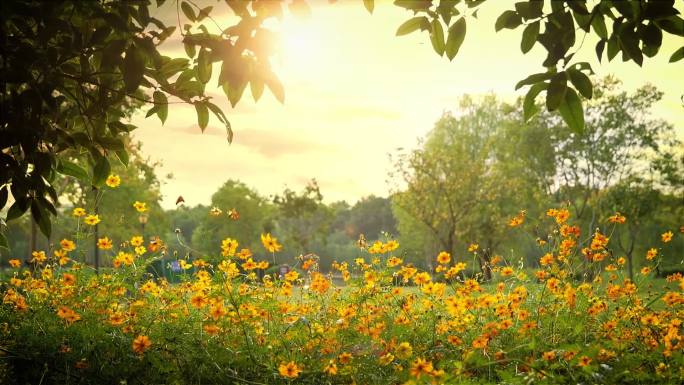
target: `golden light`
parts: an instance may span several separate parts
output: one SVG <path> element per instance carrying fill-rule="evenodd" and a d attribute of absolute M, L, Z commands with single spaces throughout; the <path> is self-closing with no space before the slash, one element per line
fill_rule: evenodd
<path fill-rule="evenodd" d="M 303 72 L 309 73 L 320 66 L 324 47 L 320 31 L 316 26 L 312 18 L 304 20 L 293 18 L 285 18 L 279 28 L 281 48 L 280 63 L 286 71 Z"/>

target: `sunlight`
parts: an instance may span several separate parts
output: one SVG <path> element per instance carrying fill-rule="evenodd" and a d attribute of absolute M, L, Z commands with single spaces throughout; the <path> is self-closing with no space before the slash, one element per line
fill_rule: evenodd
<path fill-rule="evenodd" d="M 302 20 L 291 18 L 286 18 L 280 26 L 280 44 L 281 52 L 280 59 L 278 64 L 283 66 L 283 70 L 299 73 L 306 73 L 310 74 L 320 67 L 323 50 L 323 40 L 320 34 L 320 30 L 316 27 L 311 19 L 307 20 Z"/>

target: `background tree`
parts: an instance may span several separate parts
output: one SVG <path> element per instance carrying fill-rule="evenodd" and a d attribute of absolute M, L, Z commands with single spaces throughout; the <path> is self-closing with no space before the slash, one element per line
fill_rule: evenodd
<path fill-rule="evenodd" d="M 243 183 L 235 180 L 229 180 L 212 195 L 211 202 L 212 209 L 205 211 L 198 225 L 192 233 L 191 238 L 193 247 L 202 252 L 214 256 L 219 254 L 221 241 L 226 238 L 231 238 L 237 240 L 241 247 L 249 248 L 254 252 L 259 252 L 263 250 L 259 238 L 259 234 L 272 231 L 273 227 L 272 220 L 273 208 L 269 202 L 254 190 Z M 231 210 L 235 210 L 239 216 L 231 215 Z M 183 234 L 186 238 L 189 234 Z"/>
<path fill-rule="evenodd" d="M 317 240 L 324 241 L 333 220 L 333 212 L 323 202 L 323 198 L 316 180 L 312 179 L 299 194 L 287 187 L 282 194 L 274 196 L 273 202 L 277 209 L 276 221 L 278 234 L 282 234 L 285 246 L 289 246 L 289 252 L 295 255 L 306 253 L 312 251 L 310 247 L 312 243 Z"/>
<path fill-rule="evenodd" d="M 420 148 L 398 158 L 395 163 L 395 173 L 405 185 L 405 190 L 400 185 L 392 199 L 398 210 L 404 211 L 409 216 L 398 214 L 400 231 L 427 229 L 439 248 L 456 256 L 462 253 L 470 243 L 481 243 L 481 248 L 477 254 L 479 267 L 487 279 L 491 277 L 489 262 L 494 249 L 503 241 L 502 233 L 506 228 L 507 219 L 523 207 L 526 197 L 535 195 L 530 190 L 535 188 L 536 184 L 529 184 L 523 177 L 523 164 L 503 152 L 512 148 L 503 145 L 502 135 L 506 126 L 514 123 L 513 108 L 505 106 L 494 97 L 490 96 L 478 101 L 464 96 L 459 107 L 460 115 L 456 117 L 450 114 L 443 115 Z M 401 223 L 408 218 L 422 223 L 418 226 Z"/>

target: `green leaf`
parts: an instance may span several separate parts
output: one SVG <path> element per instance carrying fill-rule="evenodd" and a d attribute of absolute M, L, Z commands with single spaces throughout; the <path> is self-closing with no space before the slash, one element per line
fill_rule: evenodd
<path fill-rule="evenodd" d="M 168 113 L 168 100 L 164 92 L 158 91 L 153 92 L 153 100 L 155 104 L 155 108 L 157 108 L 157 115 L 160 119 L 163 125 L 167 119 Z"/>
<path fill-rule="evenodd" d="M 517 90 L 526 85 L 529 85 L 548 80 L 552 78 L 556 74 L 552 72 L 547 72 L 543 73 L 538 73 L 531 75 L 517 83 L 514 90 Z"/>
<path fill-rule="evenodd" d="M 497 32 L 505 28 L 509 29 L 513 29 L 517 27 L 522 24 L 522 19 L 518 13 L 511 10 L 507 10 L 500 15 L 497 19 L 495 23 L 495 31 Z"/>
<path fill-rule="evenodd" d="M 8 189 L 7 185 L 0 187 L 0 209 L 4 208 L 7 202 L 8 198 Z"/>
<path fill-rule="evenodd" d="M 428 10 L 431 5 L 431 1 L 421 0 L 395 0 L 394 3 L 396 6 L 412 10 Z"/>
<path fill-rule="evenodd" d="M 95 164 L 93 168 L 93 176 L 92 185 L 98 187 L 102 186 L 107 178 L 111 172 L 111 167 L 108 160 L 106 156 L 99 156 L 96 160 Z"/>
<path fill-rule="evenodd" d="M 466 19 L 462 17 L 454 23 L 449 29 L 448 37 L 446 42 L 445 51 L 447 56 L 451 61 L 456 56 L 465 38 L 466 32 Z"/>
<path fill-rule="evenodd" d="M 10 250 L 9 244 L 7 239 L 4 234 L 0 233 L 0 248 L 3 248 L 7 250 Z"/>
<path fill-rule="evenodd" d="M 254 76 L 250 81 L 250 86 L 251 92 L 255 102 L 257 102 L 261 97 L 263 93 L 264 87 L 264 82 L 262 78 L 258 76 Z"/>
<path fill-rule="evenodd" d="M 133 92 L 139 87 L 143 79 L 145 64 L 144 58 L 137 48 L 132 44 L 126 51 L 126 55 L 123 64 L 123 78 L 127 92 Z"/>
<path fill-rule="evenodd" d="M 547 83 L 537 83 L 530 87 L 524 99 L 523 106 L 523 111 L 524 121 L 528 122 L 539 110 L 536 103 L 536 98 L 539 93 L 543 90 L 547 88 Z"/>
<path fill-rule="evenodd" d="M 429 26 L 429 22 L 428 18 L 424 16 L 414 17 L 406 21 L 399 26 L 396 32 L 396 36 L 400 36 L 408 34 L 415 31 L 419 29 L 425 29 Z"/>
<path fill-rule="evenodd" d="M 555 75 L 554 75 L 547 89 L 546 104 L 549 111 L 557 109 L 564 99 L 567 88 L 567 77 L 564 71 Z"/>
<path fill-rule="evenodd" d="M 56 170 L 61 174 L 71 176 L 81 181 L 85 181 L 90 180 L 87 171 L 80 166 L 74 163 L 67 160 L 61 159 L 58 163 Z"/>
<path fill-rule="evenodd" d="M 197 115 L 198 124 L 200 128 L 203 133 L 208 124 L 209 118 L 208 108 L 205 102 L 195 102 L 195 107 Z"/>
<path fill-rule="evenodd" d="M 581 135 L 584 130 L 585 120 L 584 122 L 583 108 L 580 99 L 575 91 L 571 88 L 567 88 L 563 102 L 558 107 L 559 112 L 563 119 L 573 131 Z"/>
<path fill-rule="evenodd" d="M 211 79 L 212 69 L 212 65 L 209 55 L 210 57 L 209 51 L 203 47 L 200 50 L 198 57 L 197 72 L 199 81 L 205 84 Z"/>
<path fill-rule="evenodd" d="M 642 65 L 643 61 L 643 55 L 641 50 L 639 46 L 639 40 L 635 32 L 628 28 L 623 28 L 621 32 L 618 36 L 618 40 L 623 52 L 640 66 Z"/>
<path fill-rule="evenodd" d="M 128 153 L 124 150 L 119 150 L 121 151 L 115 151 L 115 153 L 117 157 L 122 164 L 127 167 L 129 163 L 129 157 Z"/>
<path fill-rule="evenodd" d="M 372 14 L 374 9 L 374 0 L 363 0 L 364 5 L 368 12 Z"/>
<path fill-rule="evenodd" d="M 684 46 L 682 46 L 672 54 L 669 60 L 670 63 L 676 62 L 684 58 Z"/>
<path fill-rule="evenodd" d="M 431 29 L 430 38 L 433 48 L 437 54 L 441 56 L 444 55 L 445 45 L 444 33 L 443 28 L 441 23 L 438 19 L 434 19 L 431 24 Z"/>
<path fill-rule="evenodd" d="M 196 18 L 195 14 L 192 8 L 187 2 L 183 1 L 181 4 L 181 9 L 184 14 L 189 20 L 195 22 Z"/>
<path fill-rule="evenodd" d="M 567 73 L 572 83 L 579 92 L 583 96 L 588 99 L 591 99 L 593 94 L 593 89 L 591 81 L 587 75 L 576 69 L 571 67 L 567 69 Z"/>
<path fill-rule="evenodd" d="M 40 204 L 38 200 L 33 200 L 31 207 L 31 213 L 33 218 L 38 225 L 39 228 L 44 235 L 49 238 L 51 234 L 51 223 L 49 215 L 45 208 Z"/>
<path fill-rule="evenodd" d="M 601 61 L 603 52 L 605 48 L 606 42 L 606 40 L 600 40 L 597 44 L 595 48 L 596 53 L 598 61 L 600 62 Z"/>
<path fill-rule="evenodd" d="M 608 35 L 606 25 L 605 23 L 603 14 L 597 12 L 593 17 L 591 23 L 591 25 L 594 30 L 598 36 L 602 39 L 607 39 Z"/>
<path fill-rule="evenodd" d="M 529 52 L 532 48 L 537 40 L 539 34 L 540 28 L 540 20 L 530 24 L 524 29 L 522 36 L 521 45 L 521 52 L 525 53 Z"/>

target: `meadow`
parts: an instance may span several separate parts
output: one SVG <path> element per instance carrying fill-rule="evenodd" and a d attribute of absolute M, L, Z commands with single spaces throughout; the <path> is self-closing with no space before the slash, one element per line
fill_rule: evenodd
<path fill-rule="evenodd" d="M 79 223 L 72 239 L 64 239 L 52 250 L 35 250 L 29 264 L 13 258 L 2 282 L 0 379 L 5 383 L 102 383 L 367 384 L 538 384 L 587 383 L 606 384 L 681 383 L 684 373 L 681 333 L 684 279 L 679 273 L 658 280 L 653 274 L 676 233 L 665 231 L 643 258 L 646 264 L 632 281 L 627 277 L 624 258 L 613 255 L 609 234 L 630 219 L 615 213 L 594 234 L 582 234 L 565 208 L 551 208 L 540 218 L 526 218 L 523 212 L 512 217 L 507 225 L 510 232 L 527 231 L 526 226 L 544 227 L 549 236 L 536 242 L 542 253 L 537 269 L 499 255 L 490 260 L 493 278 L 464 275 L 467 259 L 476 257 L 480 245 L 470 244 L 469 255 L 457 256 L 444 252 L 434 256 L 435 268 L 428 272 L 403 261 L 399 243 L 393 239 L 357 242 L 358 254 L 352 262 L 333 263 L 333 271 L 321 273 L 315 254 L 295 258 L 288 273 L 263 274 L 283 247 L 272 234 L 261 234 L 259 251 L 239 247 L 241 240 L 225 238 L 210 257 L 176 260 L 181 282 L 171 283 L 148 268 L 167 254 L 164 240 L 136 235 L 116 247 L 107 236 L 97 239 L 99 249 L 112 265 L 95 273 L 91 267 L 77 260 L 78 250 L 92 235 L 90 229 L 101 217 L 76 207 L 72 214 Z M 333 276 L 341 278 L 342 284 L 333 284 Z"/>

